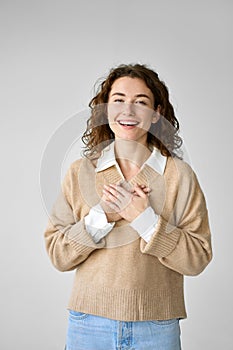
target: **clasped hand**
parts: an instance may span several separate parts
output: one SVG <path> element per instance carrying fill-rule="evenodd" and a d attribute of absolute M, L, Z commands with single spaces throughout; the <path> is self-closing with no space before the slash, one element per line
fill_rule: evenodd
<path fill-rule="evenodd" d="M 128 221 L 131 222 L 145 210 L 149 205 L 149 201 L 148 197 L 150 190 L 149 188 L 143 185 L 137 185 L 131 190 L 127 190 L 120 184 L 111 184 L 109 185 L 104 185 L 102 200 L 103 201 L 102 206 L 109 221 L 117 221 L 123 218 Z M 112 209 L 111 213 L 107 210 L 106 206 Z"/>

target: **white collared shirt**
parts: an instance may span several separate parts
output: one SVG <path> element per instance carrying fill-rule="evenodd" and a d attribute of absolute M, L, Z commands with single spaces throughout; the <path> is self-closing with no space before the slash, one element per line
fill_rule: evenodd
<path fill-rule="evenodd" d="M 88 215 L 84 218 L 85 222 L 86 229 L 96 243 L 100 241 L 104 237 L 111 231 L 115 224 L 116 223 L 108 223 L 106 216 L 100 204 L 98 204 L 91 209 Z M 148 207 L 134 220 L 130 224 L 147 243 L 150 239 L 155 229 L 159 217 L 154 211 L 152 207 Z M 123 180 L 125 179 L 119 166 L 116 160 L 115 155 L 114 146 L 115 142 L 113 142 L 103 150 L 101 155 L 97 162 L 97 165 L 95 171 L 98 172 L 105 170 L 114 165 L 115 165 Z M 153 151 L 149 157 L 142 166 L 141 170 L 145 165 L 149 166 L 161 175 L 163 175 L 166 165 L 167 157 L 163 156 L 158 149 L 154 147 Z"/>

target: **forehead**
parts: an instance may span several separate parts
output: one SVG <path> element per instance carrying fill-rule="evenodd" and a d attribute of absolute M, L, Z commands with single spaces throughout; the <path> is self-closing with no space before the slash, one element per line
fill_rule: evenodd
<path fill-rule="evenodd" d="M 115 92 L 119 92 L 127 94 L 132 94 L 136 95 L 142 93 L 148 94 L 148 95 L 152 97 L 153 95 L 151 91 L 143 80 L 139 78 L 123 77 L 121 77 L 113 82 L 110 94 L 114 93 Z"/>

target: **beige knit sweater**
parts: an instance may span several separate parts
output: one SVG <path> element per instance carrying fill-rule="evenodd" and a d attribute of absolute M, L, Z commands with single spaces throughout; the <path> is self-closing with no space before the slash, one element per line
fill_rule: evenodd
<path fill-rule="evenodd" d="M 212 256 L 208 216 L 205 200 L 195 174 L 187 163 L 176 158 L 168 157 L 164 174 L 160 175 L 148 165 L 144 166 L 139 173 L 128 182 L 129 186 L 138 183 L 148 185 L 152 190 L 150 197 L 150 204 L 156 213 L 160 215 L 156 229 L 148 244 L 144 241 L 132 227 L 123 219 L 117 222 L 111 232 L 96 245 L 85 229 L 84 218 L 89 212 L 91 207 L 99 203 L 104 184 L 115 183 L 122 179 L 115 166 L 99 172 L 95 173 L 95 163 L 87 159 L 80 159 L 74 162 L 69 169 L 63 182 L 62 191 L 54 206 L 45 234 L 46 248 L 54 266 L 61 271 L 76 270 L 74 284 L 68 307 L 70 309 L 123 321 L 156 320 L 186 317 L 183 288 L 183 275 L 196 275 L 202 272 L 210 261 Z"/>

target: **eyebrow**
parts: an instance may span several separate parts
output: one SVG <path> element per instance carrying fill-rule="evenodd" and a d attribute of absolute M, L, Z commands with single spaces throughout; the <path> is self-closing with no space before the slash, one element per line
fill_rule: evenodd
<path fill-rule="evenodd" d="M 150 97 L 148 95 L 144 94 L 138 94 L 134 96 L 137 97 L 144 97 L 150 100 Z M 123 93 L 119 92 L 116 92 L 111 95 L 112 96 L 116 95 L 123 96 L 127 96 Z"/>

